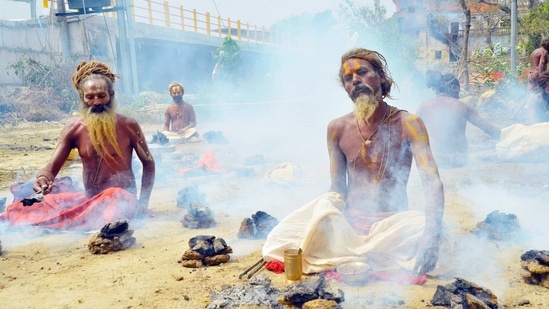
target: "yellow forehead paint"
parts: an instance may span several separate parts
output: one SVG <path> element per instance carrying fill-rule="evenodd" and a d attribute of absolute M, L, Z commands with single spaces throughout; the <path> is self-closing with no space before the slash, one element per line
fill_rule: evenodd
<path fill-rule="evenodd" d="M 357 71 L 360 67 L 359 59 L 353 58 L 355 59 L 350 59 L 345 62 L 343 66 L 345 75 L 351 75 Z"/>

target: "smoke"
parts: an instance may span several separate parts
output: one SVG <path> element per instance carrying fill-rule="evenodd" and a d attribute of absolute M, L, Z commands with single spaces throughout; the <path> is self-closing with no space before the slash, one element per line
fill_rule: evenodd
<path fill-rule="evenodd" d="M 421 103 L 435 95 L 427 86 L 423 72 L 415 68 L 395 51 L 384 49 L 380 38 L 347 28 L 344 19 L 332 19 L 295 19 L 292 26 L 297 33 L 301 29 L 323 29 L 327 32 L 310 31 L 312 37 L 304 37 L 297 48 L 265 47 L 265 53 L 242 53 L 246 74 L 240 79 L 220 86 L 210 79 L 215 64 L 212 60 L 212 49 L 164 46 L 161 51 L 150 49 L 143 44 L 138 52 L 141 70 L 146 70 L 145 89 L 166 93 L 167 84 L 178 79 L 185 87 L 185 100 L 193 104 L 197 115 L 198 131 L 202 134 L 208 131 L 221 131 L 228 141 L 227 145 L 206 144 L 199 147 L 189 146 L 189 151 L 202 155 L 205 148 L 214 151 L 221 165 L 228 168 L 227 173 L 191 177 L 178 175 L 167 162 L 159 162 L 154 196 L 160 200 L 151 199 L 151 207 L 175 207 L 175 203 L 159 205 L 170 198 L 160 195 L 164 193 L 176 195 L 178 189 L 194 184 L 206 195 L 206 201 L 218 218 L 225 218 L 228 222 L 220 222 L 229 236 L 228 243 L 235 240 L 239 221 L 262 209 L 280 220 L 292 211 L 328 190 L 330 185 L 329 164 L 326 142 L 326 127 L 329 121 L 352 111 L 353 104 L 339 83 L 337 76 L 341 55 L 350 48 L 356 46 L 380 50 L 387 60 L 390 72 L 398 87 L 392 89 L 393 100 L 386 100 L 390 104 L 413 113 Z M 459 231 L 453 274 L 480 281 L 503 291 L 505 283 L 498 283 L 501 266 L 490 262 L 507 244 L 480 240 L 468 234 L 468 230 L 475 226 L 464 226 L 459 216 L 470 210 L 470 217 L 482 221 L 493 209 L 516 214 L 524 231 L 510 246 L 522 248 L 542 248 L 546 235 L 542 205 L 547 183 L 540 179 L 534 197 L 520 185 L 520 180 L 514 180 L 505 175 L 513 164 L 495 165 L 489 156 L 487 160 L 474 161 L 470 167 L 440 170 L 446 196 L 446 222 L 453 231 Z M 399 175 L 402 183 L 409 179 L 408 196 L 411 208 L 424 209 L 425 196 L 417 171 L 413 164 L 411 174 Z M 294 181 L 285 185 L 267 182 L 264 176 L 284 162 L 297 166 Z M 265 161 L 257 165 L 245 165 L 245 158 L 261 155 Z M 521 179 L 531 185 L 528 175 L 539 174 L 542 167 L 530 169 L 531 174 L 523 173 Z M 251 176 L 239 175 L 237 171 L 250 167 L 255 174 Z M 473 147 L 486 146 L 479 138 L 469 140 Z M 240 242 L 238 254 L 248 253 L 250 249 Z M 233 15 L 219 7 L 224 15 Z M 162 128 L 159 122 L 153 132 Z M 164 171 L 172 168 L 171 174 Z"/>

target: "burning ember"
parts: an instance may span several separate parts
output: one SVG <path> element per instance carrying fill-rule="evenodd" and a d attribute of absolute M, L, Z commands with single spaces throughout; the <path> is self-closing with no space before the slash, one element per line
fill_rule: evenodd
<path fill-rule="evenodd" d="M 247 285 L 228 286 L 224 286 L 222 291 L 211 295 L 211 303 L 206 307 L 207 309 L 222 308 L 253 307 L 260 306 L 274 309 L 293 308 L 314 309 L 336 309 L 341 308 L 340 303 L 344 301 L 344 295 L 342 290 L 333 287 L 322 277 L 316 277 L 282 291 L 271 286 L 271 281 L 264 273 L 249 280 Z"/>
<path fill-rule="evenodd" d="M 520 226 L 517 217 L 513 214 L 509 214 L 501 213 L 496 210 L 487 215 L 486 219 L 483 221 L 478 223 L 475 229 L 472 230 L 472 233 L 480 236 L 484 236 L 492 240 L 506 240 L 510 238 L 519 230 L 520 230 Z"/>
<path fill-rule="evenodd" d="M 200 203 L 192 203 L 187 210 L 187 215 L 186 213 L 181 221 L 184 227 L 192 229 L 207 228 L 215 226 L 216 224 L 211 211 L 208 207 Z"/>
<path fill-rule="evenodd" d="M 252 218 L 247 218 L 242 221 L 240 227 L 238 234 L 238 239 L 265 239 L 271 230 L 278 224 L 278 220 L 264 211 L 258 211 L 250 217 Z"/>
<path fill-rule="evenodd" d="M 191 238 L 189 241 L 189 249 L 185 251 L 181 259 L 181 263 L 184 267 L 193 268 L 199 268 L 205 266 L 213 266 L 228 262 L 230 258 L 229 254 L 233 252 L 232 248 L 226 244 L 224 239 L 209 235 L 199 235 Z"/>
<path fill-rule="evenodd" d="M 178 192 L 177 203 L 177 208 L 184 208 L 188 211 L 184 216 L 183 220 L 181 221 L 184 227 L 192 229 L 204 228 L 208 228 L 216 225 L 212 212 L 206 205 L 204 194 L 199 193 L 196 186 L 190 186 L 182 189 Z"/>
<path fill-rule="evenodd" d="M 466 280 L 460 278 L 456 278 L 456 281 L 445 286 L 438 286 L 431 302 L 432 305 L 437 306 L 442 306 L 446 308 L 456 309 L 477 308 L 483 308 L 498 309 L 498 301 L 496 296 L 491 291 Z"/>
<path fill-rule="evenodd" d="M 521 274 L 525 282 L 531 284 L 540 285 L 546 288 L 549 288 L 549 251 L 545 250 L 541 251 L 534 250 L 530 250 L 521 255 L 521 262 L 522 270 Z"/>
<path fill-rule="evenodd" d="M 89 251 L 93 254 L 105 254 L 127 249 L 134 245 L 136 239 L 132 236 L 134 231 L 129 229 L 129 223 L 125 220 L 107 223 L 100 231 L 100 232 L 93 235 L 88 244 Z"/>

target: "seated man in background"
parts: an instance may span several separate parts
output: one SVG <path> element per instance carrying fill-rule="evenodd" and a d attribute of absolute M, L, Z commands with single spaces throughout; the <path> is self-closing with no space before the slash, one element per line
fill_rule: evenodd
<path fill-rule="evenodd" d="M 74 119 L 62 129 L 60 138 L 49 163 L 39 171 L 33 185 L 34 192 L 38 193 L 30 203 L 21 197 L 16 187 L 12 188 L 15 200 L 0 217 L 13 225 L 31 225 L 54 229 L 89 230 L 99 229 L 105 224 L 116 220 L 127 219 L 148 214 L 148 206 L 155 176 L 155 162 L 149 151 L 143 132 L 135 120 L 115 112 L 114 89 L 115 76 L 106 64 L 94 61 L 80 63 L 72 77 L 74 86 L 78 92 L 81 103 L 81 117 Z M 76 192 L 70 179 L 56 177 L 74 148 L 77 149 L 82 162 L 82 180 L 85 192 Z M 135 176 L 132 170 L 132 158 L 134 151 L 142 164 L 143 168 L 139 198 L 137 198 L 137 188 Z"/>
<path fill-rule="evenodd" d="M 165 113 L 163 131 L 162 133 L 167 136 L 170 140 L 181 139 L 186 140 L 197 134 L 196 128 L 196 115 L 193 106 L 183 100 L 184 88 L 182 84 L 174 80 L 169 86 L 168 89 L 173 101 L 171 105 L 167 107 Z"/>
<path fill-rule="evenodd" d="M 537 81 L 537 85 L 540 91 L 539 93 L 531 94 L 528 99 L 526 106 L 526 124 L 531 124 L 549 121 L 549 72 L 545 71 L 538 76 Z"/>
<path fill-rule="evenodd" d="M 465 165 L 467 161 L 468 143 L 466 137 L 466 125 L 469 122 L 480 129 L 494 139 L 498 140 L 502 129 L 496 127 L 480 116 L 476 110 L 459 100 L 460 86 L 459 82 L 452 73 L 443 75 L 439 72 L 427 71 L 427 85 L 435 90 L 437 97 L 421 104 L 416 112 L 423 120 L 428 132 L 432 151 L 437 163 L 441 167 L 455 167 Z"/>

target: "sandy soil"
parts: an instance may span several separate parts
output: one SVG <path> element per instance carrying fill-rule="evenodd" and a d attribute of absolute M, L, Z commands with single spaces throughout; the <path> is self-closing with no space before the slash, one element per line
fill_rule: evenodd
<path fill-rule="evenodd" d="M 92 255 L 86 246 L 91 234 L 49 232 L 31 228 L 11 228 L 0 225 L 0 238 L 3 253 L 0 257 L 0 307 L 8 308 L 204 308 L 210 301 L 210 295 L 229 285 L 246 284 L 246 280 L 239 280 L 237 276 L 261 257 L 262 240 L 242 240 L 237 237 L 240 222 L 260 209 L 280 219 L 290 212 L 327 190 L 329 178 L 324 134 L 327 121 L 333 114 L 318 114 L 319 123 L 304 121 L 300 113 L 278 114 L 274 109 L 264 118 L 241 114 L 239 120 L 224 119 L 225 109 L 217 118 L 199 122 L 199 132 L 220 130 L 230 143 L 223 144 L 196 143 L 165 150 L 157 159 L 158 173 L 150 207 L 157 215 L 141 222 L 131 222 L 130 227 L 135 230 L 136 245 L 128 250 L 106 255 Z M 445 277 L 430 277 L 423 286 L 378 282 L 361 287 L 338 284 L 345 294 L 344 308 L 427 308 L 438 285 L 453 282 L 453 277 L 461 277 L 489 289 L 497 295 L 502 308 L 549 308 L 549 296 L 547 288 L 524 283 L 520 275 L 520 255 L 530 249 L 547 250 L 546 203 L 549 193 L 548 165 L 540 163 L 512 163 L 495 161 L 494 143 L 473 128 L 470 141 L 472 145 L 471 164 L 466 167 L 440 171 L 445 185 L 446 205 L 445 220 L 456 237 L 455 254 L 440 259 L 454 258 L 454 270 Z M 8 125 L 0 128 L 0 170 L 1 176 L 0 197 L 7 196 L 10 203 L 9 184 L 32 178 L 35 171 L 46 163 L 51 153 L 63 123 L 55 123 L 21 123 L 14 127 Z M 197 269 L 184 268 L 177 262 L 188 247 L 189 238 L 203 234 L 224 238 L 234 251 L 229 262 L 220 266 Z M 184 228 L 181 222 L 185 210 L 176 207 L 177 191 L 193 183 L 204 194 L 218 224 L 213 228 L 195 230 Z M 502 241 L 482 240 L 469 232 L 493 210 L 516 214 L 523 229 L 513 239 Z M 228 168 L 227 172 L 185 176 L 177 174 L 184 162 L 173 159 L 173 152 L 198 157 L 209 150 L 213 151 L 221 164 Z M 282 162 L 291 162 L 299 166 L 294 183 L 284 186 L 268 184 L 263 176 Z M 421 184 L 413 170 L 409 188 L 411 207 L 421 208 Z M 284 288 L 289 285 L 284 276 L 263 270 L 276 287 Z M 265 158 L 264 164 L 249 166 L 244 165 L 246 157 L 260 154 Z M 142 125 L 149 137 L 162 126 L 159 121 Z M 79 167 L 75 165 L 62 171 L 78 180 Z M 255 175 L 241 176 L 238 172 L 243 168 L 252 168 Z M 299 124 L 299 129 L 292 128 L 292 123 Z M 249 119 L 244 127 L 242 119 Z"/>

